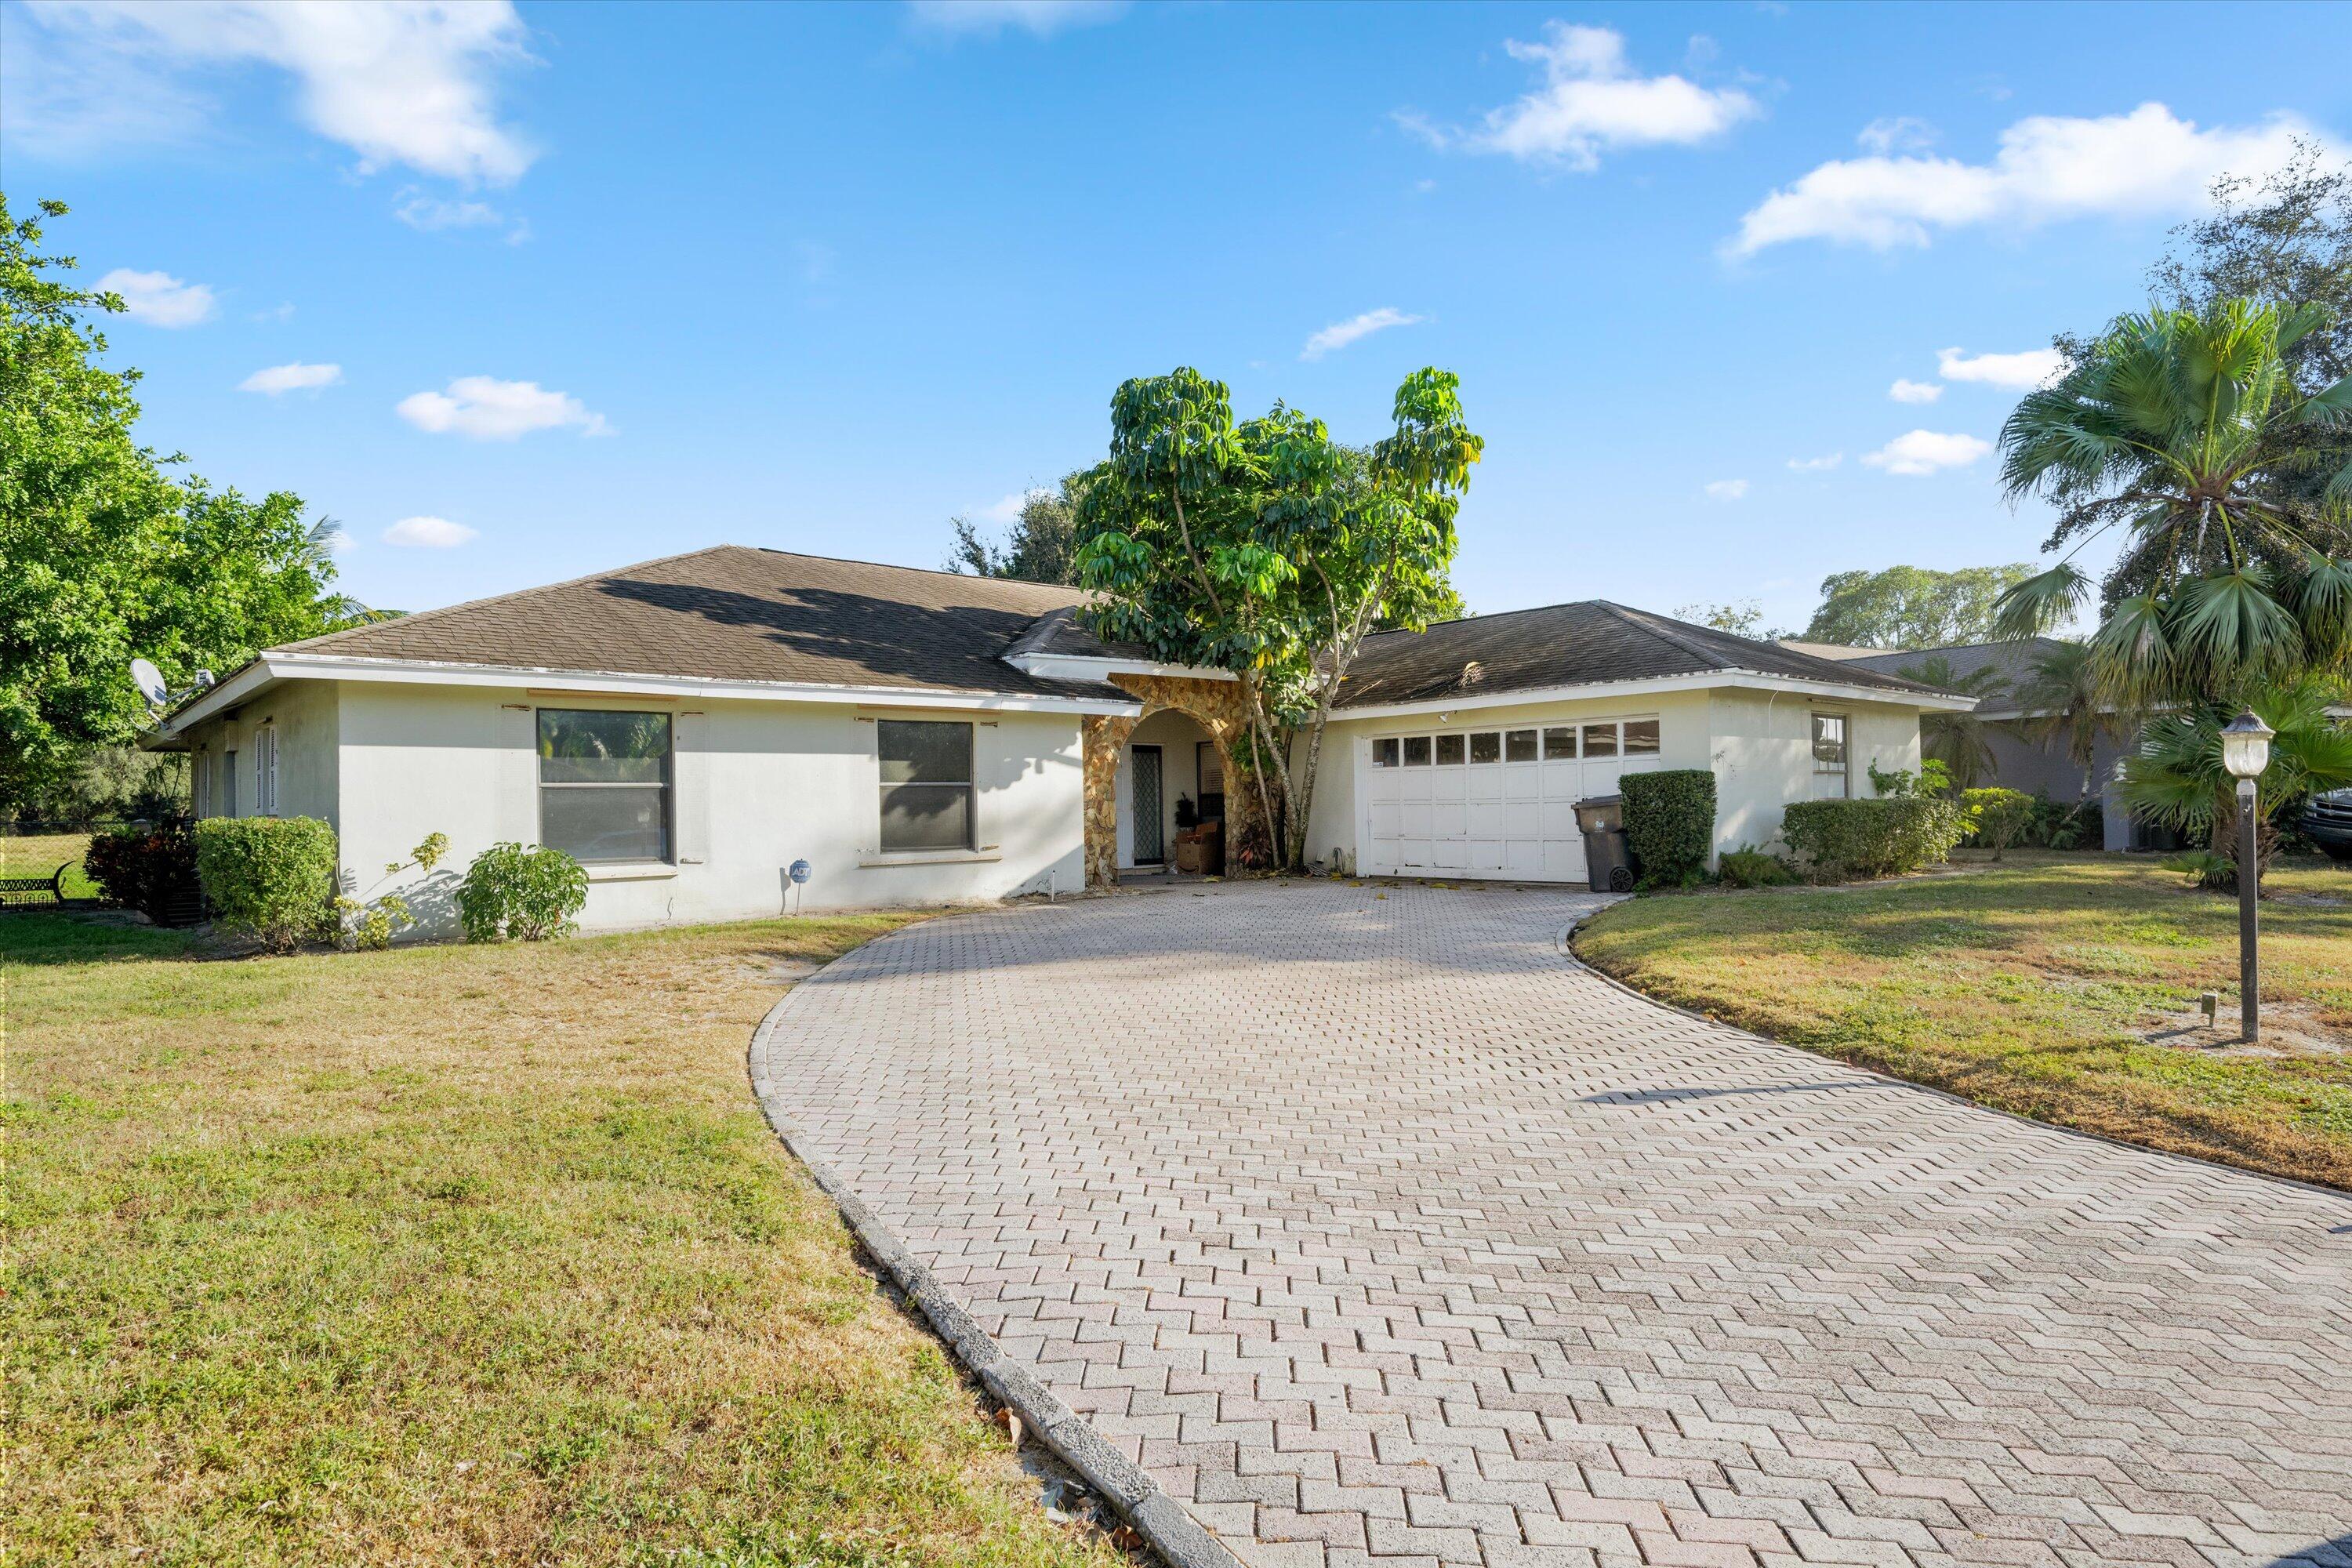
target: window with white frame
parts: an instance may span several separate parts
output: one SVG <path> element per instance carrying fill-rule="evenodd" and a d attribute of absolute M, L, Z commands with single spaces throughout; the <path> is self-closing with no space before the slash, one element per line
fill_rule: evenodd
<path fill-rule="evenodd" d="M 1844 799 L 1851 794 L 1849 762 L 1848 726 L 1846 716 L 1841 714 L 1817 713 L 1811 714 L 1812 799 Z"/>
<path fill-rule="evenodd" d="M 667 860 L 671 850 L 672 719 L 667 712 L 541 709 L 537 714 L 541 842 L 584 864 Z"/>
<path fill-rule="evenodd" d="M 256 781 L 255 808 L 258 815 L 274 816 L 278 811 L 278 732 L 273 723 L 266 721 L 256 731 L 254 748 Z"/>

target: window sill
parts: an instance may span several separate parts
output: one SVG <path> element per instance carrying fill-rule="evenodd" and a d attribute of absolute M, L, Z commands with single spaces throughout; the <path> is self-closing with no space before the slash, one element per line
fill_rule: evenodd
<path fill-rule="evenodd" d="M 591 883 L 667 879 L 677 876 L 679 868 L 671 863 L 656 861 L 587 863 L 583 868 Z"/>
<path fill-rule="evenodd" d="M 968 864 L 999 862 L 1003 858 L 998 849 L 992 847 L 980 850 L 933 850 L 860 854 L 858 867 L 865 868 L 940 864 Z"/>

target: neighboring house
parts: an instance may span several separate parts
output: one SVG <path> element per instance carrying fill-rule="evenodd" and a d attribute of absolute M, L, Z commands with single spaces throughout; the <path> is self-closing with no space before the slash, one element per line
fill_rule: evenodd
<path fill-rule="evenodd" d="M 738 547 L 718 547 L 272 648 L 167 717 L 150 744 L 192 752 L 199 816 L 308 814 L 337 827 L 346 890 L 363 900 L 401 889 L 435 930 L 447 929 L 447 889 L 473 855 L 499 839 L 552 844 L 583 861 L 593 884 L 582 924 L 598 929 L 778 913 L 793 862 L 809 862 L 808 908 L 932 903 L 1077 889 L 1166 864 L 1180 798 L 1242 825 L 1253 809 L 1231 751 L 1243 731 L 1235 683 L 1220 671 L 1170 667 L 1086 632 L 1077 590 Z M 1351 871 L 1577 881 L 1585 871 L 1572 804 L 1643 768 L 1709 767 L 1719 778 L 1718 849 L 1772 839 L 1788 802 L 1867 792 L 1866 769 L 1917 767 L 1919 712 L 1969 702 L 1889 675 L 1595 601 L 1486 616 L 1369 638 L 1327 739 L 1309 842 L 1313 858 Z M 450 837 L 450 860 L 434 879 L 381 873 L 434 831 Z"/>
<path fill-rule="evenodd" d="M 2061 645 L 2052 638 L 2035 637 L 1895 651 L 1785 639 L 1781 645 L 1854 668 L 1891 674 L 1940 657 L 1956 680 L 1965 680 L 1983 668 L 1993 668 L 2003 682 L 1977 702 L 1977 717 L 1984 722 L 1992 765 L 1979 776 L 1979 784 L 2007 787 L 2067 803 L 2085 798 L 2085 769 L 2069 757 L 2062 744 L 2047 744 L 2033 736 L 2032 721 L 2041 716 L 2023 708 L 2019 696 L 2032 681 L 2036 658 Z M 2100 800 L 2107 850 L 2177 847 L 2177 837 L 2133 822 L 2119 799 L 2119 768 L 2129 749 L 2118 731 L 2099 740 L 2088 770 L 2089 795 Z"/>

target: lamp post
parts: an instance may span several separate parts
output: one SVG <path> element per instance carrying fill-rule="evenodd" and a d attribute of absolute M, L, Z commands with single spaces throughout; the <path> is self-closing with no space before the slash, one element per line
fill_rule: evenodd
<path fill-rule="evenodd" d="M 2240 903 L 2241 984 L 2242 1039 L 2255 1044 L 2259 1037 L 2258 966 L 2258 914 L 2257 780 L 2266 767 L 2273 731 L 2247 709 L 2221 730 L 2224 766 L 2236 782 L 2240 842 L 2236 862 Z"/>

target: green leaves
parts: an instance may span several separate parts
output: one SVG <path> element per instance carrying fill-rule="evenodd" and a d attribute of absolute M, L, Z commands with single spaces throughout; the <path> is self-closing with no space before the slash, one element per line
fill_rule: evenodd
<path fill-rule="evenodd" d="M 1994 623 L 1999 636 L 2009 639 L 2044 636 L 2068 622 L 2087 595 L 2091 584 L 2087 576 L 2069 563 L 2063 563 L 2008 587 L 1994 602 Z"/>

